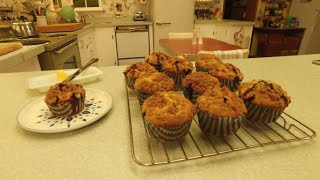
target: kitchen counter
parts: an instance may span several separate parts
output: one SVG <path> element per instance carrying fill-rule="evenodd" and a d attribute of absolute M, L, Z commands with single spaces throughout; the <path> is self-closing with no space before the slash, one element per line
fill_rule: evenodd
<path fill-rule="evenodd" d="M 0 56 L 0 72 L 2 72 L 14 66 L 22 63 L 40 54 L 45 51 L 44 45 L 42 44 L 40 45 L 35 45 L 23 46 L 22 48 L 4 55 Z"/>
<path fill-rule="evenodd" d="M 253 26 L 255 22 L 247 21 L 230 20 L 225 19 L 219 20 L 214 19 L 210 20 L 206 19 L 202 20 L 200 19 L 196 19 L 195 22 L 195 24 L 208 24 L 217 23 L 221 23 L 233 26 Z"/>
<path fill-rule="evenodd" d="M 121 26 L 139 25 L 152 25 L 153 23 L 153 22 L 149 20 L 143 21 L 135 21 L 130 17 L 113 18 L 107 17 L 98 17 L 100 18 L 94 17 L 96 18 L 90 18 L 86 19 L 88 23 L 92 23 L 96 26 L 94 27 L 104 27 Z"/>
<path fill-rule="evenodd" d="M 16 116 L 22 106 L 43 95 L 36 91 L 27 90 L 26 79 L 53 72 L 37 72 L 0 74 L 1 91 L 0 96 L 1 101 L 0 106 L 1 110 L 0 127 L 0 179 L 31 179 L 35 180 L 42 179 L 126 179 L 183 179 L 188 180 L 213 178 L 218 179 L 269 179 L 307 179 L 314 180 L 319 178 L 318 166 L 320 162 L 320 145 L 318 137 L 310 141 L 282 144 L 253 149 L 190 161 L 152 167 L 145 167 L 137 165 L 131 158 L 127 105 L 125 86 L 125 82 L 122 71 L 126 68 L 122 66 L 114 66 L 101 68 L 104 73 L 100 80 L 83 85 L 87 88 L 96 88 L 109 92 L 113 99 L 113 107 L 105 116 L 95 123 L 85 128 L 69 132 L 57 134 L 42 134 L 30 132 L 20 128 L 16 122 Z M 320 58 L 320 54 L 300 56 L 235 60 L 230 61 L 241 69 L 245 77 L 244 81 L 255 79 L 271 79 L 282 85 L 288 92 L 293 102 L 285 111 L 320 133 L 320 114 L 319 107 L 320 97 L 318 93 L 320 86 L 320 66 L 314 65 L 310 61 Z"/>

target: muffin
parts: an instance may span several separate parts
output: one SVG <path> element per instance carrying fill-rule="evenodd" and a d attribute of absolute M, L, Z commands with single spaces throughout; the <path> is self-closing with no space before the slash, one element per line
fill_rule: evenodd
<path fill-rule="evenodd" d="M 234 91 L 238 90 L 238 88 L 243 79 L 243 75 L 239 69 L 233 65 L 228 63 L 223 63 L 213 69 L 210 70 L 209 73 L 210 74 L 219 79 L 220 83 L 230 88 L 230 90 Z"/>
<path fill-rule="evenodd" d="M 182 87 L 184 96 L 188 99 L 193 103 L 195 103 L 198 96 L 203 94 L 206 90 L 211 89 L 215 86 L 220 85 L 219 80 L 211 75 L 205 72 L 195 72 L 188 75 L 183 79 L 182 83 Z"/>
<path fill-rule="evenodd" d="M 158 91 L 169 91 L 173 90 L 174 86 L 174 80 L 166 75 L 162 73 L 157 72 L 146 76 L 141 77 L 137 79 L 134 85 L 136 92 L 137 90 L 139 102 L 142 104 L 145 99 L 151 95 Z"/>
<path fill-rule="evenodd" d="M 181 86 L 182 80 L 187 75 L 191 73 L 193 69 L 193 65 L 190 60 L 183 56 L 176 56 L 163 62 L 162 67 L 163 72 L 175 80 L 175 85 L 177 86 Z"/>
<path fill-rule="evenodd" d="M 173 142 L 178 141 L 183 139 L 189 131 L 189 129 L 196 111 L 195 108 L 190 101 L 185 98 L 177 93 L 172 91 L 167 92 L 157 92 L 145 100 L 142 106 L 142 115 L 149 133 L 157 139 L 162 142 Z"/>
<path fill-rule="evenodd" d="M 239 88 L 239 96 L 243 99 L 248 110 L 248 113 L 246 117 L 249 121 L 253 122 L 262 123 L 268 123 L 276 121 L 284 110 L 289 105 L 291 101 L 289 96 L 288 96 L 286 91 L 281 88 L 281 86 L 271 81 L 259 80 L 254 80 L 249 82 L 243 83 Z"/>
<path fill-rule="evenodd" d="M 128 85 L 129 88 L 134 89 L 134 84 L 137 78 L 138 79 L 140 77 L 157 72 L 157 70 L 152 66 L 146 63 L 140 62 L 139 63 L 133 64 L 127 67 L 125 71 L 123 72 L 126 78 Z"/>
<path fill-rule="evenodd" d="M 155 52 L 145 57 L 144 61 L 147 63 L 148 63 L 153 66 L 160 72 L 162 71 L 162 62 L 165 60 L 169 59 L 170 57 L 167 55 L 161 52 Z"/>
<path fill-rule="evenodd" d="M 232 92 L 229 88 L 225 86 L 221 87 L 217 85 L 215 88 L 208 90 L 202 95 L 197 98 L 197 113 L 200 129 L 205 133 L 209 135 L 220 136 L 225 136 L 230 135 L 236 132 L 240 127 L 247 112 L 245 105 L 243 101 L 236 93 Z"/>
<path fill-rule="evenodd" d="M 195 62 L 196 70 L 197 71 L 209 72 L 209 70 L 218 66 L 223 63 L 222 60 L 218 59 L 215 55 L 211 54 L 199 54 Z"/>
<path fill-rule="evenodd" d="M 85 102 L 85 94 L 86 92 L 84 88 L 80 85 L 69 83 L 58 83 L 57 85 L 51 86 L 47 93 L 45 98 L 45 102 L 47 105 L 50 111 L 56 116 L 64 117 L 69 116 L 71 116 L 79 113 L 83 110 Z"/>

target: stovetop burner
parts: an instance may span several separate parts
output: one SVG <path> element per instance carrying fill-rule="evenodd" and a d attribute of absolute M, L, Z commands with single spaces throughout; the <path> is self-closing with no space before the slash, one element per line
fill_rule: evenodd
<path fill-rule="evenodd" d="M 12 38 L 8 38 L 0 39 L 0 43 L 11 42 L 20 42 L 24 45 L 33 45 L 42 44 L 50 42 L 49 40 L 44 40 L 37 38 L 25 38 L 16 37 Z"/>

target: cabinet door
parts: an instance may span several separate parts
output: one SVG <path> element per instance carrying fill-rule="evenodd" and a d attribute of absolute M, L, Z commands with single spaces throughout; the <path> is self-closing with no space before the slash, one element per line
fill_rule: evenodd
<path fill-rule="evenodd" d="M 107 66 L 116 65 L 116 61 L 117 57 L 116 58 L 115 38 L 115 34 L 114 27 L 96 27 L 95 30 L 95 40 L 96 54 L 99 59 L 98 66 Z"/>
<path fill-rule="evenodd" d="M 200 30 L 203 36 L 204 37 L 211 38 L 215 38 L 215 25 L 213 24 L 195 24 L 195 28 L 193 29 Z"/>
<path fill-rule="evenodd" d="M 214 38 L 221 41 L 226 42 L 227 42 L 227 38 L 229 33 L 229 26 L 227 25 L 223 25 L 225 24 L 217 23 L 219 24 L 215 24 L 214 34 Z"/>

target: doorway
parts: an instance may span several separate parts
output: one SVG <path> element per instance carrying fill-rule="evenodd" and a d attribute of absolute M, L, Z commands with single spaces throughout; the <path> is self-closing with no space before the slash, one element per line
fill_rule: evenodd
<path fill-rule="evenodd" d="M 258 4 L 258 0 L 225 0 L 224 7 L 224 14 L 223 18 L 226 19 L 236 20 L 243 21 L 255 21 L 257 8 Z"/>

